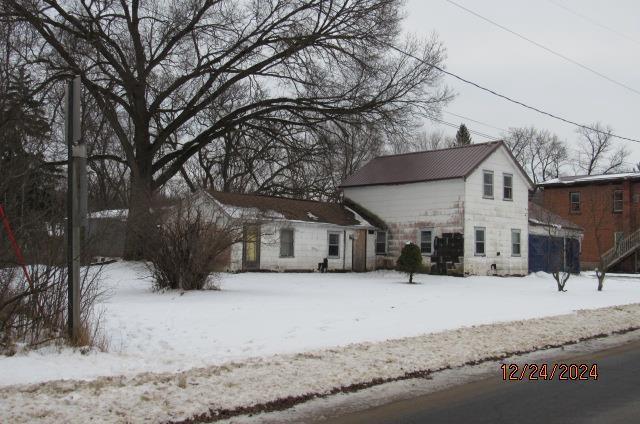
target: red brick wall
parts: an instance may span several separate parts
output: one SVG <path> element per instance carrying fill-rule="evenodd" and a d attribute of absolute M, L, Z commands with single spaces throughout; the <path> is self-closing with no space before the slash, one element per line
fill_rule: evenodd
<path fill-rule="evenodd" d="M 542 198 L 544 207 L 584 228 L 584 238 L 582 244 L 581 261 L 586 268 L 593 267 L 598 261 L 599 256 L 614 246 L 614 232 L 623 232 L 625 236 L 638 229 L 640 225 L 638 221 L 640 204 L 638 202 L 640 194 L 640 182 L 626 181 L 615 183 L 553 187 L 545 188 Z M 621 213 L 613 213 L 613 192 L 618 189 L 623 189 L 623 209 Z M 581 212 L 575 213 L 570 211 L 570 192 L 581 192 Z M 596 244 L 596 237 L 594 226 L 599 222 L 600 233 L 600 253 Z"/>

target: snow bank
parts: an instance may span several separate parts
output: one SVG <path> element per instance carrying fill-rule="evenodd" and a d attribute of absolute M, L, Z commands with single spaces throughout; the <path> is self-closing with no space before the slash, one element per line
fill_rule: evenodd
<path fill-rule="evenodd" d="M 382 342 L 353 344 L 342 348 L 318 350 L 294 355 L 279 355 L 190 370 L 179 374 L 143 374 L 133 377 L 110 377 L 89 381 L 64 381 L 0 388 L 0 421 L 5 422 L 156 422 L 185 419 L 198 414 L 205 414 L 222 409 L 231 410 L 304 394 L 325 394 L 336 388 L 370 382 L 375 379 L 400 378 L 415 371 L 436 370 L 555 345 L 559 345 L 614 332 L 640 325 L 640 304 L 575 312 L 559 316 L 462 328 L 426 335 Z"/>

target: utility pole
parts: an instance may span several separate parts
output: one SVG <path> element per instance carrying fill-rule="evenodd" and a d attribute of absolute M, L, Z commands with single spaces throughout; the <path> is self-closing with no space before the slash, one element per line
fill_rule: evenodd
<path fill-rule="evenodd" d="M 86 160 L 86 146 L 81 136 L 80 125 L 80 92 L 81 88 L 79 76 L 75 76 L 67 84 L 65 96 L 65 136 L 68 148 L 67 227 L 68 304 L 68 332 L 72 341 L 78 341 L 80 326 L 80 258 L 81 250 L 80 245 L 83 231 L 86 224 L 87 199 Z"/>

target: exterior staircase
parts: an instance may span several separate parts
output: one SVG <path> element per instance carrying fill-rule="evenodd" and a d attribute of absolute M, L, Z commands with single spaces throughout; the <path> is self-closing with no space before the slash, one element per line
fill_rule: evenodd
<path fill-rule="evenodd" d="M 635 251 L 640 248 L 640 228 L 634 232 L 621 240 L 613 247 L 606 252 L 601 257 L 605 269 L 608 269 L 622 260 Z"/>

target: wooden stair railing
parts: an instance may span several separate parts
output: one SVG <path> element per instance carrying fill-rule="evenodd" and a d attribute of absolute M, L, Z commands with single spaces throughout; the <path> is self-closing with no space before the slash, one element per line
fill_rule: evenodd
<path fill-rule="evenodd" d="M 640 229 L 639 229 L 621 240 L 614 246 L 601 256 L 603 265 L 607 269 L 618 262 L 637 249 L 640 248 Z"/>

